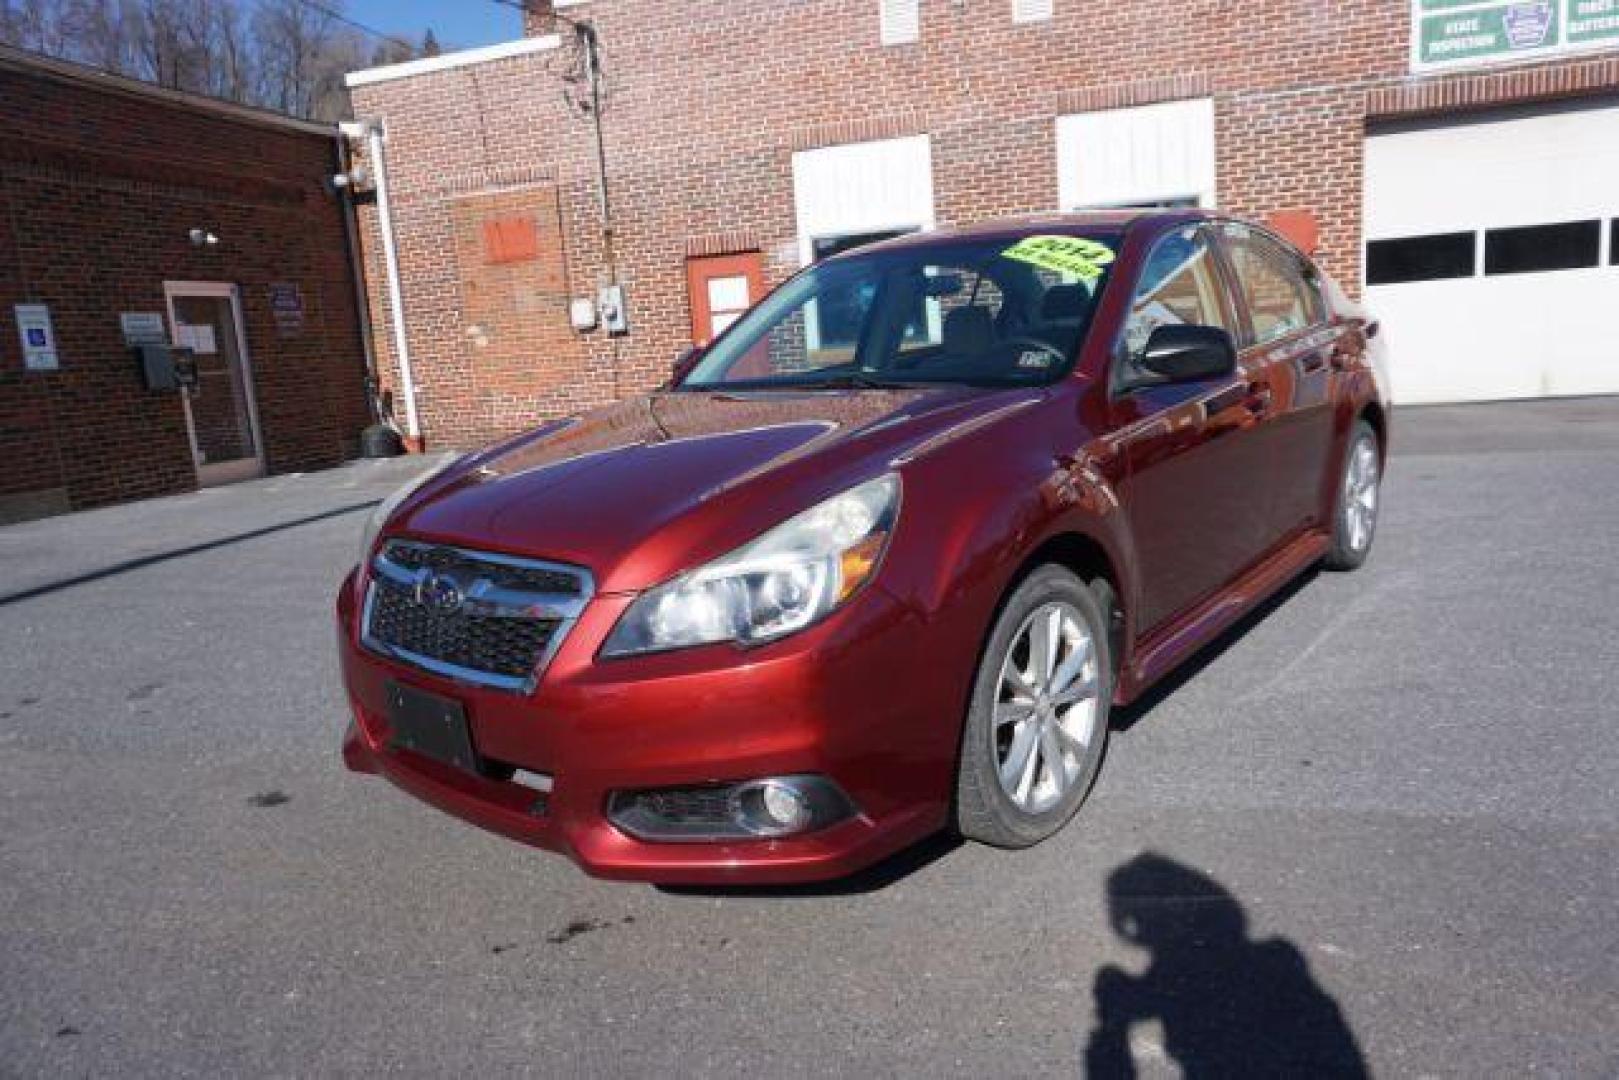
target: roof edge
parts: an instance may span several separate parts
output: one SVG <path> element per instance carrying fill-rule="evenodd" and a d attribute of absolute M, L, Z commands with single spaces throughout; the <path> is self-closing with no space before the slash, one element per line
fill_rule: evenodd
<path fill-rule="evenodd" d="M 103 92 L 144 99 L 169 106 L 206 113 L 233 121 L 335 138 L 337 125 L 301 119 L 267 110 L 194 93 L 166 88 L 71 61 L 58 59 L 0 44 L 0 70 L 10 70 L 78 85 Z"/>
<path fill-rule="evenodd" d="M 453 70 L 465 67 L 552 50 L 560 46 L 562 40 L 556 34 L 537 37 L 528 37 L 501 43 L 352 72 L 345 76 L 345 84 L 349 89 L 417 76 Z"/>

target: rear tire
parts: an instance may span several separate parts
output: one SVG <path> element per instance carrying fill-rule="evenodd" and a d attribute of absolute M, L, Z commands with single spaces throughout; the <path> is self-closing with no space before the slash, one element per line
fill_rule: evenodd
<path fill-rule="evenodd" d="M 1019 583 L 999 614 L 980 660 L 965 725 L 958 767 L 955 824 L 962 836 L 998 847 L 1017 848 L 1032 846 L 1057 832 L 1075 815 L 1094 783 L 1105 749 L 1113 681 L 1109 623 L 1096 593 L 1066 568 L 1046 564 Z"/>
<path fill-rule="evenodd" d="M 1364 419 L 1358 419 L 1352 429 L 1339 475 L 1338 495 L 1335 501 L 1332 544 L 1323 561 L 1326 568 L 1337 571 L 1356 570 L 1365 562 L 1374 540 L 1381 503 L 1382 460 L 1379 441 L 1374 430 Z"/>

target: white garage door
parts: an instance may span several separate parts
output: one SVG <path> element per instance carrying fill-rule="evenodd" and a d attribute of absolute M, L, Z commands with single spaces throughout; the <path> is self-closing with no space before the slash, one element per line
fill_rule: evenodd
<path fill-rule="evenodd" d="M 1394 396 L 1400 402 L 1442 402 L 1619 392 L 1619 242 L 1619 106 L 1549 109 L 1373 133 L 1367 137 L 1365 161 L 1366 299 L 1389 333 Z"/>

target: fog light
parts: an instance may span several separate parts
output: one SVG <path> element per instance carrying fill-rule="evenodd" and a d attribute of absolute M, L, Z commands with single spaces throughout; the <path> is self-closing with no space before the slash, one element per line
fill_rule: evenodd
<path fill-rule="evenodd" d="M 750 832 L 763 836 L 783 835 L 802 831 L 810 825 L 814 816 L 808 797 L 802 792 L 785 782 L 770 780 L 738 787 L 732 797 L 732 808 L 734 819 L 738 825 Z"/>
<path fill-rule="evenodd" d="M 818 830 L 842 821 L 858 812 L 843 791 L 828 778 L 814 775 L 795 775 L 724 784 L 614 792 L 608 800 L 608 817 L 619 829 L 640 840 L 670 842 L 783 837 Z"/>

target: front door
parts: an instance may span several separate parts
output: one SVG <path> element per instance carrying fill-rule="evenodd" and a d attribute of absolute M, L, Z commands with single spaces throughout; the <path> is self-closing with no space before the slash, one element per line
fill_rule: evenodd
<path fill-rule="evenodd" d="M 693 344 L 704 348 L 763 296 L 763 263 L 761 254 L 754 252 L 734 255 L 692 258 L 688 260 L 688 281 L 691 307 Z"/>
<path fill-rule="evenodd" d="M 176 282 L 165 285 L 173 346 L 195 353 L 198 376 L 196 386 L 183 395 L 187 426 L 200 484 L 205 486 L 236 481 L 264 475 L 264 459 L 238 289 L 230 284 Z"/>
<path fill-rule="evenodd" d="M 1114 438 L 1128 464 L 1122 497 L 1132 525 L 1142 586 L 1139 627 L 1148 633 L 1188 613 L 1239 576 L 1265 546 L 1266 512 L 1270 502 L 1261 445 L 1253 437 L 1259 419 L 1246 370 L 1206 380 L 1168 384 L 1140 383 L 1139 356 L 1154 329 L 1168 324 L 1215 326 L 1235 335 L 1239 324 L 1210 240 L 1202 227 L 1186 225 L 1159 239 L 1148 257 L 1136 287 L 1114 371 Z"/>

